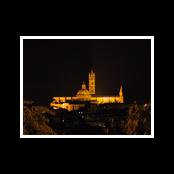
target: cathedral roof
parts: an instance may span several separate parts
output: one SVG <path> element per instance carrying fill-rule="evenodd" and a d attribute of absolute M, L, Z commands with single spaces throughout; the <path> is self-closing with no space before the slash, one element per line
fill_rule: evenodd
<path fill-rule="evenodd" d="M 86 88 L 86 86 L 84 82 L 83 81 L 82 88 L 82 89 L 78 91 L 76 96 L 79 97 L 91 97 L 90 93 Z"/>
<path fill-rule="evenodd" d="M 89 91 L 86 89 L 82 89 L 77 92 L 77 96 L 81 95 L 82 96 L 90 95 Z"/>

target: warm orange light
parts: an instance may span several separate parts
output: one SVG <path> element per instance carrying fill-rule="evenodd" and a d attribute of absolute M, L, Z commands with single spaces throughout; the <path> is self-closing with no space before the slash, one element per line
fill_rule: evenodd
<path fill-rule="evenodd" d="M 74 97 L 53 97 L 53 101 L 50 103 L 50 107 L 52 107 L 55 109 L 61 108 L 69 110 L 69 111 L 73 110 L 77 110 L 81 107 L 86 106 L 83 104 L 69 104 L 69 101 L 89 101 L 93 103 L 99 104 L 108 103 L 124 103 L 124 100 L 122 86 L 120 86 L 119 96 L 112 96 L 98 97 L 94 97 L 91 95 L 95 94 L 95 72 L 91 70 L 91 71 L 89 74 L 89 90 L 86 89 L 86 86 L 84 82 L 83 81 L 82 88 L 76 93 L 78 94 Z"/>

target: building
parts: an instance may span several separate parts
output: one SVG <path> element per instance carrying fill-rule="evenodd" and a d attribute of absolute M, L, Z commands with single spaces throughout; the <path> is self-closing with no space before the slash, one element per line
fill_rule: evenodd
<path fill-rule="evenodd" d="M 57 109 L 61 108 L 69 110 L 67 111 L 77 110 L 83 107 L 85 107 L 86 103 L 86 102 L 91 103 L 97 104 L 112 103 L 124 103 L 124 100 L 122 86 L 120 88 L 119 95 L 117 96 L 96 96 L 95 86 L 96 88 L 95 78 L 96 76 L 94 71 L 92 69 L 90 73 L 89 71 L 88 82 L 89 86 L 87 90 L 86 85 L 84 81 L 83 80 L 82 87 L 77 93 L 76 96 L 72 97 L 53 97 L 53 101 L 50 103 L 50 107 L 52 107 L 53 109 Z"/>

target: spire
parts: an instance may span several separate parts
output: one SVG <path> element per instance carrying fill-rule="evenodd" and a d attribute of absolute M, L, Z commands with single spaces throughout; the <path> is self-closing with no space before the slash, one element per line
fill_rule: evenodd
<path fill-rule="evenodd" d="M 93 68 L 94 67 L 92 67 L 89 73 L 89 75 L 95 74 Z"/>
<path fill-rule="evenodd" d="M 119 103 L 124 103 L 124 99 L 123 94 L 122 85 L 120 86 L 119 97 Z"/>
<path fill-rule="evenodd" d="M 120 87 L 119 96 L 123 96 L 122 85 Z"/>

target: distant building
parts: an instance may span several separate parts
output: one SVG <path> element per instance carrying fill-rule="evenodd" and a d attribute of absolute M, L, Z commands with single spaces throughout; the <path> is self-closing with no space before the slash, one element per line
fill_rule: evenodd
<path fill-rule="evenodd" d="M 124 100 L 122 86 L 120 88 L 119 95 L 117 96 L 96 96 L 95 87 L 96 83 L 95 82 L 95 78 L 96 76 L 94 71 L 92 69 L 88 76 L 89 78 L 89 88 L 87 89 L 84 81 L 82 84 L 82 88 L 77 92 L 76 96 L 72 97 L 53 97 L 53 101 L 50 103 L 50 107 L 54 108 L 52 109 L 57 109 L 61 108 L 66 109 L 69 111 L 76 110 L 80 109 L 81 107 L 85 107 L 85 102 L 93 103 L 97 104 L 110 103 L 124 103 Z"/>

